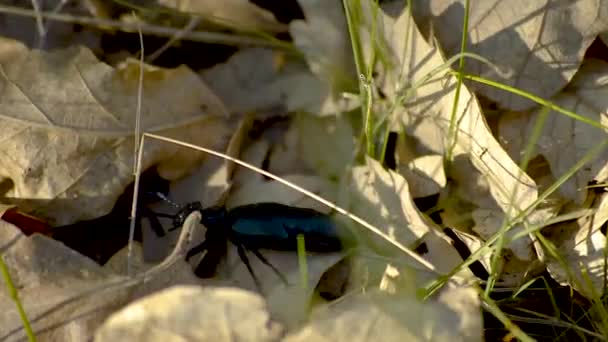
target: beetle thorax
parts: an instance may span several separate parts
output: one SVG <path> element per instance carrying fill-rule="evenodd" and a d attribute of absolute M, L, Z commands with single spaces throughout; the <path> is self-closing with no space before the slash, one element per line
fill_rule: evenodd
<path fill-rule="evenodd" d="M 225 208 L 219 207 L 212 207 L 201 210 L 201 218 L 202 216 L 201 222 L 205 227 L 209 229 L 220 228 L 226 225 L 226 214 L 227 212 Z"/>

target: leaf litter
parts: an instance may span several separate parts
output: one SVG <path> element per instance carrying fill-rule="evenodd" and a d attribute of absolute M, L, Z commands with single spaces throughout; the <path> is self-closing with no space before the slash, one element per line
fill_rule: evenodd
<path fill-rule="evenodd" d="M 136 106 L 138 64 L 130 60 L 116 68 L 102 63 L 86 48 L 71 48 L 54 52 L 30 51 L 21 46 L 18 53 L 2 58 L 2 98 L 0 105 L 4 110 L 0 118 L 5 126 L 1 139 L 5 143 L 0 176 L 12 180 L 13 187 L 3 197 L 55 225 L 63 225 L 97 217 L 109 212 L 117 198 L 132 180 L 134 114 Z M 143 130 L 161 132 L 203 145 L 220 146 L 225 143 L 228 126 L 225 120 L 227 112 L 220 101 L 196 75 L 184 66 L 170 71 L 148 65 L 145 69 L 146 75 L 141 124 Z M 143 169 L 156 164 L 170 179 L 182 176 L 198 163 L 178 148 L 161 144 L 148 147 Z M 201 134 L 201 130 L 208 129 L 215 134 Z"/>
<path fill-rule="evenodd" d="M 360 104 L 347 98 L 358 80 L 345 18 L 339 3 L 300 1 L 307 20 L 295 20 L 288 26 L 298 48 L 303 52 L 306 64 L 290 56 L 278 65 L 276 51 L 246 47 L 224 63 L 197 74 L 184 66 L 172 70 L 144 65 L 143 130 L 218 149 L 262 167 L 346 207 L 377 226 L 399 244 L 415 250 L 442 274 L 448 274 L 464 260 L 442 228 L 452 227 L 473 253 L 514 219 L 498 266 L 500 285 L 517 286 L 545 268 L 554 279 L 589 297 L 603 287 L 606 196 L 587 189 L 587 184 L 607 181 L 605 154 L 577 172 L 545 202 L 536 204 L 539 194 L 577 162 L 585 151 L 605 138 L 606 131 L 551 112 L 530 165 L 541 169 L 522 172 L 518 165 L 540 110 L 514 96 L 475 86 L 476 90 L 507 108 L 526 111 L 501 115 L 497 133 L 491 131 L 475 96 L 463 86 L 455 113 L 456 139 L 450 125 L 457 78 L 439 70 L 445 61 L 437 47 L 427 43 L 414 21 L 424 30 L 433 22 L 441 48 L 453 56 L 460 37 L 452 26 L 459 15 L 446 10 L 448 2 L 431 1 L 426 8 L 415 7 L 413 18 L 395 2 L 377 10 L 365 6 L 361 34 L 366 51 L 381 46 L 389 59 L 375 65 L 375 80 L 365 80 L 368 90 L 375 91 L 373 109 L 391 113 L 377 125 L 400 133 L 396 170 L 388 170 L 373 158 L 358 158 L 356 136 L 362 125 L 350 111 Z M 308 285 L 302 289 L 296 253 L 262 252 L 295 286 L 284 287 L 274 273 L 252 257 L 252 264 L 262 283 L 264 300 L 246 292 L 224 289 L 226 285 L 256 290 L 250 276 L 232 249 L 220 266 L 215 279 L 195 280 L 183 260 L 151 286 L 82 304 L 82 310 L 113 303 L 116 307 L 174 284 L 216 285 L 220 288 L 176 288 L 156 295 L 162 302 L 157 308 L 148 297 L 110 318 L 95 338 L 103 341 L 107 336 L 165 338 L 182 334 L 208 340 L 210 330 L 185 321 L 206 318 L 207 325 L 224 324 L 228 336 L 257 336 L 256 340 L 280 339 L 283 335 L 267 326 L 269 313 L 291 332 L 286 339 L 344 340 L 362 336 L 395 338 L 480 340 L 482 331 L 479 297 L 469 286 L 476 278 L 464 267 L 431 302 L 419 303 L 414 290 L 438 277 L 392 251 L 373 234 L 359 234 L 371 247 L 354 256 L 345 254 L 307 255 Z M 101 62 L 83 47 L 40 52 L 3 40 L 0 59 L 3 75 L 1 109 L 7 132 L 3 140 L 8 151 L 2 176 L 11 179 L 15 186 L 3 196 L 23 209 L 56 224 L 92 218 L 107 211 L 132 177 L 134 112 L 139 64 L 128 60 L 114 67 Z M 146 144 L 145 168 L 158 163 L 161 174 L 174 181 L 170 197 L 179 204 L 201 199 L 206 206 L 242 204 L 269 201 L 328 210 L 278 183 L 224 161 L 207 160 L 203 155 L 158 142 Z M 588 2 L 548 9 L 549 22 L 541 38 L 563 30 L 556 19 L 561 11 L 573 11 L 571 31 L 583 36 L 576 49 L 548 58 L 569 61 L 570 68 L 547 70 L 547 50 L 536 53 L 534 63 L 525 64 L 521 79 L 502 78 L 505 82 L 536 93 L 606 126 L 601 94 L 605 70 L 604 62 L 585 61 L 579 69 L 582 53 L 601 29 L 599 24 L 579 21 L 593 7 Z M 24 272 L 33 262 L 9 263 L 14 277 L 36 290 L 19 290 L 28 308 L 36 301 L 35 292 L 49 293 L 42 311 L 79 290 L 120 273 L 126 256 L 122 250 L 103 269 L 83 257 L 79 269 L 99 276 L 92 281 L 84 280 L 73 270 L 57 264 L 57 277 L 45 278 L 46 271 Z M 225 119 L 251 112 L 296 112 L 280 140 L 248 137 L 255 114 L 244 117 L 229 142 L 234 124 Z M 478 18 L 484 6 L 473 7 L 472 18 L 488 36 L 473 36 L 471 50 L 490 58 L 505 49 L 486 49 L 494 39 L 539 25 L 536 19 L 502 32 L 495 23 L 496 8 L 485 21 Z M 338 303 L 316 305 L 314 290 L 327 271 L 347 262 L 350 276 L 338 279 L 346 294 Z M 43 236 L 17 237 L 17 241 L 40 244 L 36 250 L 58 257 L 67 250 Z M 433 222 L 416 200 L 437 195 L 443 224 Z M 587 208 L 595 210 L 590 214 L 543 227 L 557 215 Z M 515 49 L 498 66 L 521 71 L 520 54 Z M 558 258 L 527 230 L 534 227 L 561 252 Z M 83 336 L 90 337 L 103 318 L 86 321 Z M 38 260 L 16 247 L 10 253 L 15 260 Z M 490 75 L 480 64 L 466 62 L 471 73 Z M 0 241 L 7 242 L 20 234 L 14 229 Z M 492 267 L 487 254 L 479 258 L 487 269 Z M 145 244 L 137 262 L 144 269 Z M 11 316 L 11 329 L 19 327 L 17 316 Z M 524 15 L 535 9 L 521 7 L 516 14 Z M 542 88 L 527 81 L 544 78 Z M 193 242 L 202 237 L 202 227 L 193 235 Z M 125 315 L 138 320 L 124 326 Z M 248 317 L 253 326 L 233 317 Z M 522 220 L 517 216 L 535 205 Z M 59 315 L 45 318 L 53 324 Z"/>
<path fill-rule="evenodd" d="M 574 2 L 564 1 L 530 3 L 525 1 L 514 3 L 510 1 L 495 1 L 471 6 L 469 16 L 468 51 L 481 55 L 498 65 L 500 70 L 508 71 L 501 75 L 479 61 L 467 60 L 465 69 L 469 73 L 479 75 L 507 84 L 545 98 L 553 96 L 569 83 L 582 62 L 585 52 L 599 33 L 607 30 L 604 5 L 592 0 Z M 464 9 L 464 0 L 432 0 L 424 3 L 413 2 L 414 19 L 418 22 L 424 32 L 432 32 L 449 56 L 459 53 Z M 485 96 L 499 103 L 502 107 L 519 111 L 534 108 L 534 103 L 517 95 L 491 87 L 471 84 L 473 88 Z"/>

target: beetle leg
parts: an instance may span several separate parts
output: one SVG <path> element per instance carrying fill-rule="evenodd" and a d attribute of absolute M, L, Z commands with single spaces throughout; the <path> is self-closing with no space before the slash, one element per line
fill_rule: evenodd
<path fill-rule="evenodd" d="M 165 232 L 163 227 L 159 220 L 157 219 L 163 214 L 158 214 L 146 207 L 142 208 L 142 212 L 141 216 L 144 217 L 148 218 L 148 220 L 153 231 L 156 235 L 156 236 L 160 238 L 165 236 Z"/>
<path fill-rule="evenodd" d="M 176 216 L 174 214 L 170 214 L 162 213 L 155 212 L 150 210 L 150 212 L 152 212 L 154 216 L 162 218 L 167 218 L 172 219 Z"/>
<path fill-rule="evenodd" d="M 269 266 L 282 281 L 285 285 L 288 285 L 288 282 L 284 275 L 273 265 L 257 250 L 255 249 L 251 249 L 251 252 L 261 261 L 265 264 Z"/>
<path fill-rule="evenodd" d="M 207 250 L 208 247 L 207 246 L 208 240 L 204 240 L 203 242 L 189 250 L 186 255 L 185 260 L 187 261 L 193 256 L 197 254 L 201 253 L 206 250 Z"/>
<path fill-rule="evenodd" d="M 239 244 L 236 245 L 238 254 L 241 260 L 246 266 L 255 283 L 256 287 L 259 292 L 261 292 L 261 287 L 260 283 L 251 266 L 249 260 L 246 255 L 245 250 L 243 246 Z"/>

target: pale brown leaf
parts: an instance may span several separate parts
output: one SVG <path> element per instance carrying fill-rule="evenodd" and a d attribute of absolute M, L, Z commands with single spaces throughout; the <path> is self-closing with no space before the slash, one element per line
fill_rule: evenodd
<path fill-rule="evenodd" d="M 137 102 L 139 65 L 136 61 L 127 61 L 115 69 L 99 61 L 90 51 L 84 48 L 71 48 L 52 52 L 22 49 L 16 54 L 0 56 L 2 75 L 0 79 L 0 120 L 4 128 L 0 137 L 6 152 L 0 160 L 0 176 L 11 179 L 14 186 L 5 196 L 25 210 L 46 219 L 53 225 L 69 224 L 75 221 L 94 218 L 109 212 L 117 198 L 132 179 L 134 160 L 133 135 Z M 144 75 L 141 120 L 141 129 L 180 138 L 203 146 L 220 146 L 225 143 L 227 126 L 223 118 L 227 113 L 222 104 L 198 77 L 185 66 L 170 70 L 144 65 Z M 143 169 L 158 163 L 160 175 L 170 178 L 182 177 L 205 156 L 169 144 L 147 140 Z"/>

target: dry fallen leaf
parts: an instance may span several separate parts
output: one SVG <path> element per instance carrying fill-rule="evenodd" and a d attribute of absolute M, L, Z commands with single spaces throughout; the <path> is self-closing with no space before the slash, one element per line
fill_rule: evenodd
<path fill-rule="evenodd" d="M 120 289 L 100 296 L 87 296 L 60 306 L 58 304 L 100 286 L 110 279 L 116 279 L 114 274 L 105 270 L 91 260 L 70 249 L 59 242 L 37 233 L 27 238 L 14 226 L 0 220 L 0 243 L 9 249 L 2 253 L 21 301 L 38 339 L 44 341 L 82 341 L 90 338 L 94 329 L 100 325 L 102 320 L 117 306 L 128 301 L 129 291 Z M 16 307 L 8 292 L 7 287 L 3 285 L 0 290 L 0 304 L 3 309 L 0 319 L 0 340 L 7 341 L 22 340 L 26 338 Z"/>
<path fill-rule="evenodd" d="M 240 113 L 254 111 L 275 111 L 284 108 L 291 112 L 303 111 L 328 115 L 332 115 L 339 111 L 351 109 L 356 105 L 356 101 L 338 100 L 333 99 L 328 85 L 311 73 L 307 66 L 300 61 L 288 59 L 280 69 L 275 66 L 275 51 L 259 48 L 242 49 L 233 55 L 228 61 L 201 72 L 201 76 L 226 104 L 231 113 Z"/>
<path fill-rule="evenodd" d="M 259 139 L 250 143 L 241 153 L 240 158 L 241 160 L 257 167 L 263 166 L 264 161 L 267 157 L 271 148 L 270 143 L 264 139 Z M 251 182 L 260 182 L 264 180 L 264 176 L 256 172 L 243 167 L 237 167 L 234 172 L 233 183 L 236 188 L 242 185 Z"/>
<path fill-rule="evenodd" d="M 135 300 L 173 286 L 180 285 L 201 285 L 201 279 L 196 277 L 192 271 L 192 266 L 183 259 L 180 259 L 171 267 L 155 278 L 149 279 L 133 289 L 130 294 L 129 301 Z M 128 271 L 128 246 L 125 247 L 112 256 L 112 257 L 107 263 L 103 265 L 103 268 L 119 275 L 126 275 Z M 158 264 L 148 263 L 144 260 L 142 247 L 139 243 L 134 242 L 131 262 L 132 264 L 132 273 L 139 274 L 148 271 Z"/>
<path fill-rule="evenodd" d="M 186 340 L 203 341 L 278 341 L 283 331 L 278 323 L 272 321 L 262 298 L 252 293 L 237 289 L 225 288 L 203 288 L 196 286 L 182 286 L 170 288 L 139 300 L 112 315 L 95 334 L 95 342 L 113 341 L 182 341 Z"/>
<path fill-rule="evenodd" d="M 187 177 L 172 183 L 170 191 L 173 201 L 177 203 L 187 203 L 199 201 L 206 207 L 223 204 L 231 188 L 233 175 L 235 171 L 243 168 L 228 160 L 214 156 L 209 156 L 209 160 L 202 165 Z M 245 115 L 239 122 L 238 126 L 234 128 L 232 135 L 224 152 L 227 155 L 234 158 L 238 158 L 242 150 L 247 144 L 247 136 L 251 128 L 253 117 L 252 115 Z M 192 150 L 192 154 L 197 154 L 206 155 L 208 153 Z"/>
<path fill-rule="evenodd" d="M 283 105 L 283 97 L 290 92 L 289 84 L 283 81 L 291 72 L 291 68 L 304 70 L 300 67 L 288 65 L 287 70 L 276 70 L 273 61 L 274 52 L 270 49 L 256 48 L 250 48 L 238 51 L 225 62 L 200 72 L 202 77 L 226 104 L 229 110 L 234 113 L 264 110 L 278 107 Z"/>
<path fill-rule="evenodd" d="M 447 181 L 443 165 L 443 158 L 439 155 L 428 155 L 416 158 L 405 165 L 399 165 L 398 170 L 406 179 L 410 188 L 411 195 L 413 198 L 424 197 L 437 194 L 446 186 Z"/>
<path fill-rule="evenodd" d="M 599 33 L 605 31 L 608 27 L 606 19 L 608 12 L 603 3 L 594 0 L 570 1 L 509 1 L 476 2 L 471 4 L 468 16 L 469 28 L 466 51 L 478 54 L 488 59 L 506 73 L 501 75 L 485 64 L 470 58 L 466 60 L 465 69 L 469 73 L 501 82 L 543 98 L 550 98 L 569 82 L 582 62 L 585 52 Z M 432 31 L 444 51 L 451 57 L 460 51 L 464 10 L 464 0 L 432 0 L 419 3 L 413 2 L 414 19 L 423 27 L 422 31 Z M 471 84 L 474 88 L 504 107 L 515 110 L 523 110 L 535 106 L 533 102 L 513 93 L 500 90 L 494 87 Z"/>
<path fill-rule="evenodd" d="M 463 85 L 460 91 L 458 104 L 454 102 L 456 91 L 456 78 L 443 72 L 441 68 L 445 60 L 437 49 L 428 44 L 419 32 L 407 10 L 401 10 L 399 16 L 391 17 L 380 11 L 376 19 L 379 28 L 373 41 L 367 34 L 367 41 L 383 42 L 391 59 L 385 63 L 379 63 L 378 84 L 388 99 L 397 99 L 393 116 L 398 118 L 406 133 L 412 138 L 414 147 L 408 153 L 417 156 L 435 154 L 450 157 L 448 173 L 451 182 L 442 195 L 451 203 L 445 207 L 458 208 L 456 220 L 444 220 L 444 224 L 470 232 L 473 209 L 495 210 L 500 221 L 512 219 L 537 199 L 537 188 L 533 180 L 518 167 L 493 136 L 472 93 Z M 529 242 L 519 241 L 528 248 L 519 253 L 527 255 L 534 253 Z M 389 8 L 393 14 L 400 4 L 391 3 Z M 501 226 L 493 226 L 494 230 L 485 236 L 492 236 Z M 450 120 L 453 112 L 455 117 L 452 125 Z M 375 12 L 367 9 L 370 17 Z M 370 28 L 372 18 L 367 18 Z M 441 215 L 445 218 L 455 216 Z"/>
<path fill-rule="evenodd" d="M 269 181 L 262 180 L 248 182 L 243 184 L 232 192 L 226 204 L 227 208 L 233 208 L 241 205 L 265 202 L 273 202 L 298 207 L 311 208 L 321 212 L 329 213 L 330 209 L 326 206 L 279 182 L 271 180 Z M 336 196 L 336 185 L 318 176 L 308 175 L 291 174 L 281 176 L 285 180 L 294 183 L 305 189 L 321 196 L 331 201 L 335 200 Z"/>
<path fill-rule="evenodd" d="M 562 285 L 569 285 L 589 298 L 594 298 L 603 291 L 607 280 L 605 272 L 605 255 L 606 237 L 601 229 L 608 220 L 608 192 L 597 196 L 593 202 L 592 208 L 596 210 L 594 214 L 585 216 L 575 220 L 556 224 L 543 229 L 542 233 L 554 246 L 560 258 L 556 258 L 546 251 L 541 243 L 536 240 L 535 245 L 542 261 L 546 263 L 547 269 L 553 278 Z"/>
<path fill-rule="evenodd" d="M 311 168 L 309 167 L 300 155 L 300 146 L 303 144 L 298 127 L 293 120 L 289 128 L 282 138 L 280 142 L 273 145 L 269 156 L 268 157 L 268 170 L 273 173 L 280 175 L 284 174 L 301 173 Z"/>
<path fill-rule="evenodd" d="M 535 153 L 543 156 L 549 164 L 551 173 L 555 179 L 561 177 L 581 159 L 590 150 L 601 142 L 608 139 L 608 103 L 605 96 L 608 90 L 606 76 L 608 72 L 608 63 L 598 60 L 589 60 L 584 62 L 569 86 L 553 98 L 552 102 L 561 107 L 574 112 L 586 119 L 591 120 L 604 127 L 602 128 L 594 127 L 589 124 L 553 111 L 549 112 L 543 126 L 541 135 L 535 146 Z M 562 185 L 559 190 L 561 196 L 571 201 L 581 204 L 587 196 L 586 186 L 593 180 L 600 182 L 608 180 L 608 149 L 604 149 L 592 162 L 577 172 Z M 519 159 L 522 153 L 528 144 L 526 139 L 522 139 L 522 135 L 529 136 L 533 131 L 542 109 L 528 113 L 515 113 L 501 117 L 499 126 L 501 139 L 504 145 L 508 146 L 513 157 Z"/>
<path fill-rule="evenodd" d="M 298 49 L 304 53 L 311 70 L 318 78 L 327 82 L 333 94 L 343 91 L 356 89 L 356 69 L 352 54 L 352 48 L 348 33 L 348 28 L 344 13 L 343 4 L 336 1 L 312 0 L 298 0 L 307 20 L 295 20 L 290 23 L 290 32 Z"/>
<path fill-rule="evenodd" d="M 340 179 L 345 171 L 347 166 L 353 163 L 356 147 L 353 129 L 348 117 L 344 115 L 335 117 L 318 117 L 300 112 L 295 118 L 294 124 L 298 132 L 298 143 L 299 151 L 298 156 L 304 160 L 308 166 L 312 168 L 320 175 L 331 180 Z"/>
<path fill-rule="evenodd" d="M 388 295 L 374 291 L 361 295 L 354 296 L 320 310 L 308 325 L 286 337 L 285 341 L 289 342 L 304 341 L 376 341 L 380 335 L 383 341 L 483 341 L 483 336 L 481 315 L 479 309 L 479 302 L 475 290 L 463 288 L 457 288 L 445 291 L 438 300 L 421 303 L 413 296 L 402 296 Z"/>
<path fill-rule="evenodd" d="M 492 135 L 473 95 L 463 86 L 461 90 L 456 110 L 456 134 L 455 143 L 448 140 L 450 136 L 450 119 L 454 102 L 456 78 L 448 75 L 438 74 L 432 72 L 444 63 L 444 59 L 437 49 L 432 48 L 422 37 L 409 16 L 408 11 L 404 10 L 396 20 L 383 14 L 378 20 L 383 24 L 384 37 L 391 48 L 392 64 L 401 68 L 382 70 L 380 78 L 385 81 L 380 85 L 389 99 L 404 95 L 404 106 L 399 108 L 396 113 L 408 134 L 416 139 L 418 152 L 431 151 L 437 154 L 444 155 L 453 147 L 452 163 L 457 167 L 461 162 L 472 166 L 467 172 L 466 177 L 472 179 L 485 179 L 492 202 L 509 215 L 518 209 L 524 208 L 536 199 L 536 185 L 526 174 L 521 171 Z M 488 199 L 471 197 L 470 201 L 480 206 L 488 206 Z M 431 74 L 435 76 L 423 83 Z"/>
<path fill-rule="evenodd" d="M 4 127 L 2 138 L 4 150 L 10 152 L 0 157 L 0 176 L 12 180 L 13 188 L 4 195 L 23 210 L 31 212 L 55 225 L 63 225 L 100 216 L 110 211 L 116 199 L 133 179 L 135 117 L 137 101 L 139 65 L 134 61 L 127 61 L 115 69 L 99 61 L 90 51 L 84 48 L 70 48 L 49 53 L 21 48 L 18 53 L 0 57 L 0 64 L 3 70 L 0 94 L 1 121 Z M 227 126 L 223 117 L 228 114 L 223 105 L 198 77 L 185 66 L 170 70 L 145 65 L 141 117 L 141 130 L 160 133 L 205 146 L 223 146 L 226 141 Z M 187 149 L 148 139 L 143 168 L 157 164 L 162 176 L 170 178 L 181 177 L 199 163 L 202 155 L 194 155 Z"/>
<path fill-rule="evenodd" d="M 376 161 L 368 157 L 366 165 L 353 167 L 350 177 L 347 182 L 348 186 L 348 208 L 352 213 L 361 217 L 379 229 L 384 231 L 389 236 L 405 246 L 411 246 L 420 239 L 430 232 L 429 220 L 419 213 L 410 195 L 407 181 L 399 174 L 391 170 L 386 170 Z M 369 237 L 379 249 L 387 243 L 371 233 Z"/>
<path fill-rule="evenodd" d="M 286 26 L 277 21 L 272 13 L 246 0 L 224 0 L 220 1 L 198 0 L 160 0 L 158 3 L 169 8 L 191 14 L 196 14 L 209 21 L 225 27 L 231 28 L 236 30 L 254 32 L 269 32 L 274 33 L 286 31 Z"/>
<path fill-rule="evenodd" d="M 82 341 L 91 340 L 95 331 L 112 311 L 138 296 L 179 283 L 191 283 L 194 278 L 185 262 L 177 258 L 183 254 L 188 246 L 188 239 L 200 217 L 197 212 L 186 219 L 180 241 L 173 254 L 158 265 L 129 277 L 114 274 L 113 269 L 125 268 L 125 251 L 118 254 L 114 262 L 104 269 L 91 260 L 73 251 L 59 242 L 38 234 L 26 238 L 14 227 L 0 220 L 0 241 L 5 249 L 3 256 L 35 334 L 41 341 Z M 0 326 L 0 339 L 9 341 L 25 339 L 22 323 L 12 299 L 5 286 L 0 291 L 0 301 L 4 308 Z M 150 265 L 136 264 L 135 269 L 146 269 Z M 138 255 L 133 261 L 137 263 L 143 259 Z M 116 265 L 122 260 L 122 265 Z"/>

